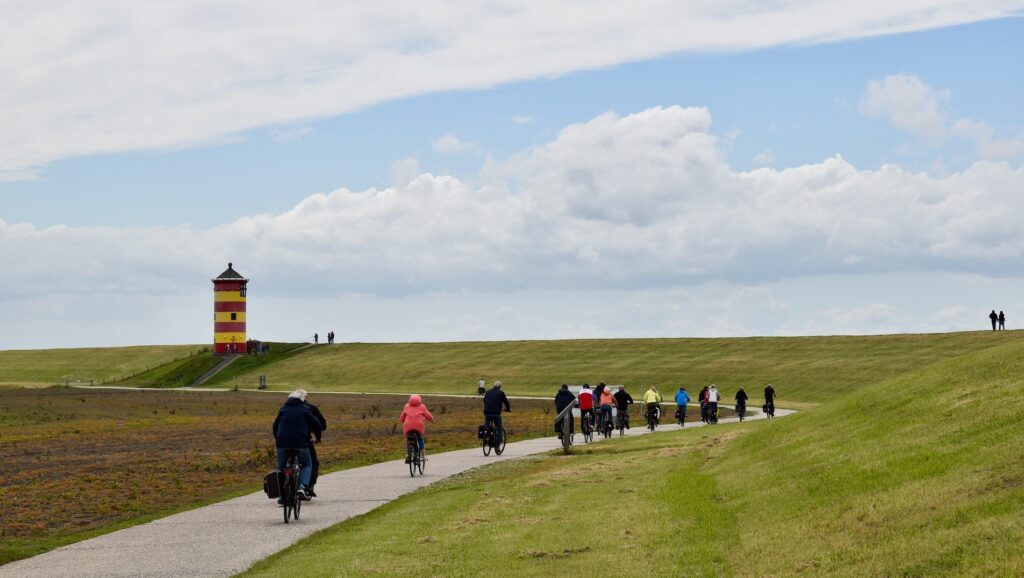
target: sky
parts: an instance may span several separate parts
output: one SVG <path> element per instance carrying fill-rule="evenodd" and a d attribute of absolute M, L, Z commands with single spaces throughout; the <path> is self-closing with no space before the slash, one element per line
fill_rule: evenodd
<path fill-rule="evenodd" d="M 231 262 L 250 279 L 247 316 L 250 337 L 287 341 L 335 331 L 339 342 L 897 333 L 984 329 L 990 309 L 1005 311 L 1011 329 L 1024 317 L 1024 128 L 1023 101 L 1024 2 L 727 1 L 682 3 L 664 1 L 515 3 L 390 0 L 369 6 L 353 3 L 178 2 L 164 7 L 128 2 L 52 2 L 45 5 L 0 1 L 0 321 L 0 349 L 208 342 L 212 340 L 212 279 Z"/>

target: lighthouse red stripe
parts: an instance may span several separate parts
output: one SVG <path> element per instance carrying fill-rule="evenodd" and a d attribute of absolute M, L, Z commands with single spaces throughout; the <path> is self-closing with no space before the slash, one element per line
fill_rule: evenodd
<path fill-rule="evenodd" d="M 214 333 L 244 333 L 246 324 L 245 322 L 215 322 L 214 327 Z"/>
<path fill-rule="evenodd" d="M 246 301 L 223 301 L 223 302 L 214 302 L 215 312 L 246 312 Z"/>

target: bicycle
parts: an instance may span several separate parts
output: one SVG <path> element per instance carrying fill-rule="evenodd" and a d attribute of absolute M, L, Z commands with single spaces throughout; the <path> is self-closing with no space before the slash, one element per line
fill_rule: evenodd
<path fill-rule="evenodd" d="M 649 404 L 647 408 L 647 426 L 650 431 L 653 432 L 656 430 L 658 418 L 657 419 L 658 407 L 656 404 Z"/>
<path fill-rule="evenodd" d="M 581 412 L 581 432 L 586 443 L 589 443 L 593 441 L 593 425 L 591 421 L 591 413 L 588 411 Z"/>
<path fill-rule="evenodd" d="M 677 424 L 680 428 L 685 426 L 686 409 L 685 406 L 677 406 L 677 410 L 676 415 Z"/>
<path fill-rule="evenodd" d="M 409 468 L 410 476 L 414 477 L 417 471 L 422 475 L 424 474 L 426 460 L 424 451 L 420 449 L 419 436 L 418 432 L 410 432 L 406 437 L 407 445 L 407 461 Z"/>
<path fill-rule="evenodd" d="M 606 439 L 611 437 L 614 430 L 614 425 L 610 413 L 602 412 L 601 425 L 601 433 Z"/>
<path fill-rule="evenodd" d="M 745 419 L 746 409 L 745 405 L 739 404 L 734 407 L 741 423 Z"/>
<path fill-rule="evenodd" d="M 287 455 L 287 459 L 285 467 L 281 472 L 282 481 L 281 488 L 281 498 L 282 500 L 284 521 L 287 525 L 290 517 L 295 520 L 299 519 L 302 501 L 300 500 L 298 495 L 301 467 L 298 461 L 298 450 L 294 449 L 289 449 Z"/>
<path fill-rule="evenodd" d="M 707 404 L 708 408 L 707 424 L 718 424 L 718 414 L 719 412 L 717 403 L 711 402 Z"/>
<path fill-rule="evenodd" d="M 501 455 L 505 449 L 506 443 L 506 433 L 503 427 L 499 430 L 488 424 L 485 426 L 484 434 L 482 438 L 482 451 L 485 456 L 489 456 L 492 449 L 494 450 L 496 455 Z"/>
<path fill-rule="evenodd" d="M 620 436 L 625 436 L 624 432 L 629 426 L 629 415 L 628 411 L 620 410 L 618 414 L 618 428 Z"/>

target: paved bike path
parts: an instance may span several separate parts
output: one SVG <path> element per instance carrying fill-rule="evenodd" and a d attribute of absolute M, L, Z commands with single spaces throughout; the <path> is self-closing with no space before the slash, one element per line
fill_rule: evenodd
<path fill-rule="evenodd" d="M 317 531 L 362 514 L 412 491 L 464 471 L 494 462 L 534 455 L 560 448 L 560 442 L 554 436 L 509 443 L 501 456 L 484 457 L 479 447 L 430 455 L 425 476 L 409 477 L 407 465 L 398 460 L 336 472 L 320 477 L 317 487 L 319 497 L 303 506 L 300 520 L 284 525 L 280 508 L 260 492 L 184 512 L 73 544 L 30 558 L 0 566 L 0 578 L 32 576 L 119 577 L 214 577 L 231 576 Z M 645 428 L 635 427 L 626 433 L 632 436 L 648 433 Z M 675 424 L 659 426 L 658 432 L 679 429 Z M 777 417 L 793 413 L 778 408 Z M 704 424 L 687 424 L 687 429 Z M 749 419 L 765 419 L 760 414 Z"/>

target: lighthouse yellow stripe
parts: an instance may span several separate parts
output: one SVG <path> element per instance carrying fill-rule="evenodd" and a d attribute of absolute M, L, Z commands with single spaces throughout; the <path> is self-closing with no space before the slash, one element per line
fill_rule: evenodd
<path fill-rule="evenodd" d="M 220 343 L 245 343 L 247 338 L 245 333 L 214 333 L 214 340 L 215 344 Z M 232 337 L 234 337 L 235 341 L 232 341 Z"/>
<path fill-rule="evenodd" d="M 216 312 L 214 320 L 216 322 L 246 322 L 246 312 L 235 312 L 236 318 L 234 319 L 231 318 L 232 312 Z"/>
<path fill-rule="evenodd" d="M 215 302 L 243 302 L 247 299 L 241 295 L 240 291 L 214 291 L 214 298 Z"/>

